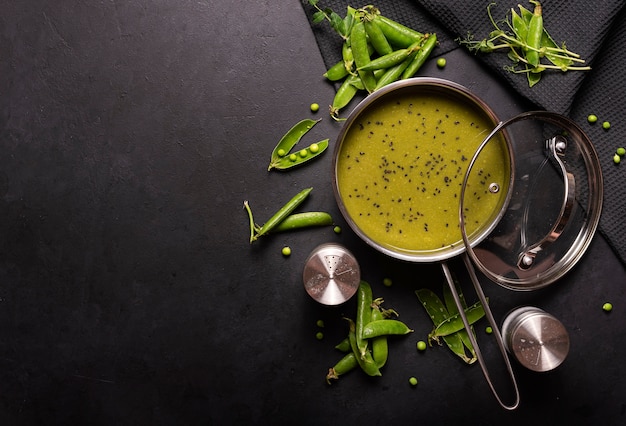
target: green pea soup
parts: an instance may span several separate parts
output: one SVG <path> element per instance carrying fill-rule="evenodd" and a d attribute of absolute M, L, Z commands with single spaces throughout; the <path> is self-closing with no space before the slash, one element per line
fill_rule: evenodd
<path fill-rule="evenodd" d="M 452 95 L 436 90 L 410 90 L 380 97 L 359 113 L 346 130 L 337 154 L 335 169 L 337 189 L 345 212 L 362 233 L 378 245 L 394 251 L 415 255 L 426 254 L 433 255 L 463 244 L 459 218 L 459 207 L 463 181 L 471 160 L 481 143 L 496 125 L 495 120 L 471 101 L 458 94 Z M 468 179 L 463 202 L 466 233 L 471 237 L 493 222 L 505 202 L 510 176 L 510 161 L 506 142 L 499 136 L 487 144 L 476 159 Z"/>

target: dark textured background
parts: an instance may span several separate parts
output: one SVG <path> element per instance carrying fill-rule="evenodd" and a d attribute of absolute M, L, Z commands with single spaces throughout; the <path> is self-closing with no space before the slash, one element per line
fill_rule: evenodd
<path fill-rule="evenodd" d="M 287 173 L 266 172 L 270 151 L 283 133 L 300 119 L 311 116 L 309 103 L 329 104 L 335 90 L 321 76 L 326 68 L 300 1 L 124 0 L 96 2 L 61 0 L 53 2 L 0 0 L 0 301 L 0 425 L 41 425 L 406 424 L 623 424 L 626 414 L 624 360 L 626 356 L 626 328 L 624 318 L 626 270 L 599 233 L 579 265 L 557 284 L 533 293 L 516 293 L 484 283 L 497 320 L 517 305 L 532 304 L 558 316 L 570 333 L 572 348 L 567 361 L 554 372 L 539 375 L 515 366 L 523 402 L 513 414 L 499 409 L 477 366 L 464 366 L 443 347 L 417 354 L 414 342 L 425 337 L 432 326 L 412 292 L 424 286 L 439 292 L 444 280 L 438 265 L 409 265 L 379 255 L 356 238 L 341 219 L 331 190 L 330 157 Z M 383 377 L 372 380 L 355 371 L 330 387 L 323 382 L 327 370 L 340 356 L 332 347 L 346 335 L 344 315 L 354 315 L 354 302 L 334 309 L 319 307 L 303 292 L 301 276 L 304 259 L 317 244 L 337 240 L 353 250 L 374 290 L 415 329 L 415 335 L 392 340 Z M 430 60 L 419 75 L 448 78 L 470 87 L 507 118 L 530 107 L 489 65 L 459 49 L 447 51 L 448 66 L 440 71 Z M 307 186 L 315 187 L 303 210 L 328 210 L 345 230 L 340 236 L 325 228 L 274 236 L 250 247 L 243 200 L 250 200 L 258 221 L 263 221 L 293 194 Z M 618 65 L 622 57 L 598 57 L 582 88 L 603 100 L 590 108 L 580 106 L 579 116 L 590 110 L 614 122 L 609 133 L 591 127 L 590 133 L 608 152 L 624 134 L 618 90 L 589 83 Z M 337 136 L 340 125 L 319 112 L 323 119 L 307 137 L 307 141 Z M 498 360 L 488 336 L 479 333 L 487 357 Z M 317 319 L 325 320 L 325 340 L 315 340 Z M 622 203 L 618 192 L 607 188 L 607 202 Z M 616 306 L 609 316 L 600 309 L 607 299 Z M 284 245 L 292 246 L 293 256 L 284 259 L 279 252 Z M 415 375 L 421 383 L 412 389 L 406 381 Z M 391 289 L 381 285 L 384 276 L 394 279 Z"/>

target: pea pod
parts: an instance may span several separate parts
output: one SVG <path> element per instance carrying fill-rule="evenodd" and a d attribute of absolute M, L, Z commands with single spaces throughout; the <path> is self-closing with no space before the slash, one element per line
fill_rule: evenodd
<path fill-rule="evenodd" d="M 348 74 L 345 64 L 344 60 L 341 60 L 329 68 L 323 75 L 327 79 L 331 81 L 339 81 L 346 77 Z"/>
<path fill-rule="evenodd" d="M 330 113 L 333 118 L 337 119 L 340 110 L 347 106 L 353 98 L 354 98 L 358 91 L 358 86 L 361 82 L 359 76 L 349 75 L 343 82 L 335 94 L 332 105 L 330 107 Z"/>
<path fill-rule="evenodd" d="M 561 70 L 566 71 L 575 61 L 569 56 L 555 53 L 550 49 L 559 49 L 558 45 L 545 28 L 544 25 L 541 41 L 542 48 L 546 48 L 545 57 L 555 65 L 561 68 Z M 520 15 L 526 26 L 528 26 L 534 13 L 520 5 L 519 4 Z M 526 38 L 522 39 L 526 41 Z"/>
<path fill-rule="evenodd" d="M 274 228 L 271 232 L 281 232 L 316 226 L 329 226 L 333 224 L 333 221 L 331 215 L 325 212 L 303 212 L 289 215 Z"/>
<path fill-rule="evenodd" d="M 368 44 L 364 24 L 362 21 L 356 21 L 353 26 L 350 38 L 351 47 L 357 69 L 362 67 L 369 63 L 371 59 L 368 50 Z M 366 90 L 371 93 L 375 90 L 376 81 L 372 71 L 364 71 L 362 70 L 357 72 L 362 81 Z"/>
<path fill-rule="evenodd" d="M 357 71 L 373 71 L 379 69 L 387 69 L 399 64 L 408 58 L 416 49 L 420 45 L 414 46 L 416 47 L 397 50 L 385 55 L 372 60 L 364 66 L 357 68 Z"/>
<path fill-rule="evenodd" d="M 392 319 L 379 319 L 381 320 L 371 321 L 363 327 L 362 335 L 364 339 L 371 339 L 379 336 L 400 335 L 405 335 L 414 332 L 404 322 Z"/>
<path fill-rule="evenodd" d="M 368 37 L 369 42 L 377 53 L 382 56 L 392 53 L 393 49 L 387 40 L 384 34 L 380 28 L 376 20 L 375 21 L 373 17 L 369 17 L 364 20 L 364 25 L 366 33 Z"/>
<path fill-rule="evenodd" d="M 425 288 L 414 291 L 416 294 L 420 302 L 424 308 L 434 324 L 438 324 L 442 322 L 448 318 L 448 313 L 446 308 L 437 295 L 429 289 Z"/>
<path fill-rule="evenodd" d="M 455 313 L 457 314 L 448 317 L 444 321 L 437 325 L 429 335 L 429 337 L 434 339 L 452 334 L 464 329 L 464 325 L 460 313 Z M 464 310 L 469 324 L 473 324 L 485 316 L 484 308 L 480 302 L 476 302 Z"/>
<path fill-rule="evenodd" d="M 285 170 L 306 163 L 322 154 L 328 147 L 329 139 L 326 139 L 313 144 L 308 147 L 302 149 L 297 153 L 293 153 L 279 158 L 271 164 L 269 169 Z"/>
<path fill-rule="evenodd" d="M 382 15 L 378 15 L 375 20 L 388 41 L 393 45 L 400 48 L 405 48 L 416 42 L 421 40 L 423 34 L 408 27 L 396 21 Z"/>
<path fill-rule="evenodd" d="M 402 62 L 388 69 L 379 77 L 377 77 L 377 81 L 376 90 L 377 90 L 389 84 L 398 80 L 402 75 L 406 68 L 410 65 L 417 53 L 417 51 L 414 51 Z"/>
<path fill-rule="evenodd" d="M 358 354 L 361 358 L 365 357 L 368 343 L 364 335 L 365 326 L 371 321 L 371 309 L 373 301 L 371 286 L 365 281 L 361 281 L 357 290 L 357 310 L 355 332 L 356 343 L 358 350 Z"/>
<path fill-rule="evenodd" d="M 349 372 L 356 368 L 360 364 L 358 364 L 356 356 L 353 352 L 349 352 L 344 355 L 345 356 L 340 360 L 330 369 L 326 377 L 327 384 L 331 384 L 331 379 L 337 380 L 340 376 Z"/>
<path fill-rule="evenodd" d="M 443 336 L 444 340 L 449 347 L 469 365 L 477 360 L 476 352 L 470 339 L 468 331 L 463 328 L 457 332 L 447 336 Z M 450 286 L 444 285 L 443 290 L 444 302 L 448 310 L 449 316 L 457 315 L 459 311 L 451 291 Z M 461 305 L 465 309 L 468 307 L 460 287 L 455 279 L 455 284 Z M 470 356 L 466 355 L 469 350 Z M 470 332 L 474 332 L 472 327 Z"/>
<path fill-rule="evenodd" d="M 433 33 L 424 35 L 424 41 L 420 49 L 415 56 L 412 61 L 403 72 L 401 78 L 404 79 L 410 78 L 414 76 L 424 63 L 431 53 L 436 45 L 437 41 L 437 36 Z"/>
<path fill-rule="evenodd" d="M 350 343 L 348 337 L 346 337 L 346 338 L 336 345 L 335 348 L 336 349 L 342 352 L 347 352 L 351 351 Z"/>
<path fill-rule="evenodd" d="M 294 196 L 266 222 L 263 226 L 259 227 L 254 224 L 251 210 L 248 203 L 244 201 L 244 206 L 248 213 L 250 221 L 251 229 L 250 243 L 256 241 L 259 237 L 268 233 L 293 212 L 307 197 L 313 188 L 306 188 Z"/>
<path fill-rule="evenodd" d="M 544 28 L 543 28 L 542 5 L 537 1 L 531 1 L 535 6 L 533 13 L 528 26 L 528 32 L 526 42 L 528 49 L 525 56 L 528 63 L 534 67 L 539 65 L 540 54 L 539 50 L 541 47 L 541 40 Z"/>
<path fill-rule="evenodd" d="M 386 335 L 381 335 L 371 339 L 372 356 L 376 364 L 379 369 L 383 367 L 386 363 L 388 358 L 388 343 Z M 378 304 L 374 303 L 372 309 L 371 317 L 372 323 L 384 319 L 383 314 Z"/>
<path fill-rule="evenodd" d="M 420 302 L 432 320 L 433 324 L 437 325 L 445 321 L 450 316 L 448 312 L 447 308 L 435 293 L 428 289 L 421 289 L 416 291 L 416 294 Z M 476 360 L 467 356 L 464 343 L 459 333 L 456 333 L 441 337 L 442 338 L 450 350 L 464 361 L 469 364 L 473 363 Z M 428 343 L 432 346 L 432 340 L 429 335 Z M 436 341 L 439 342 L 438 338 Z"/>
<path fill-rule="evenodd" d="M 273 150 L 271 155 L 271 159 L 268 169 L 269 170 L 273 169 L 277 163 L 284 158 L 306 133 L 312 129 L 314 125 L 318 123 L 321 120 L 304 119 L 297 123 L 286 133 L 283 136 Z"/>
<path fill-rule="evenodd" d="M 511 11 L 511 22 L 513 30 L 516 36 L 520 40 L 526 40 L 528 35 L 528 23 L 512 8 Z M 530 17 L 529 20 L 530 22 Z"/>
<path fill-rule="evenodd" d="M 353 70 L 354 66 L 354 58 L 352 49 L 349 41 L 347 39 L 342 46 L 342 57 L 344 68 L 348 74 L 356 74 Z"/>
<path fill-rule="evenodd" d="M 357 362 L 363 371 L 370 376 L 381 376 L 380 371 L 375 362 L 369 350 L 366 350 L 364 354 L 361 355 L 360 350 L 357 345 L 356 332 L 356 326 L 353 320 L 348 319 L 350 325 L 349 332 L 349 339 L 352 350 L 355 355 Z"/>

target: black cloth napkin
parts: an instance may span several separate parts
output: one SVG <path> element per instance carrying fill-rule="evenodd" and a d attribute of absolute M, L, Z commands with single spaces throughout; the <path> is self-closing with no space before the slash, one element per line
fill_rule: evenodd
<path fill-rule="evenodd" d="M 558 44 L 565 41 L 568 48 L 581 55 L 593 69 L 585 72 L 545 72 L 538 84 L 530 89 L 525 76 L 508 72 L 503 68 L 511 63 L 505 54 L 476 54 L 476 59 L 484 63 L 510 85 L 511 89 L 532 102 L 536 107 L 568 116 L 580 125 L 593 142 L 600 157 L 604 181 L 604 204 L 599 229 L 621 260 L 626 264 L 626 156 L 619 165 L 612 162 L 617 147 L 626 146 L 626 59 L 626 0 L 607 0 L 596 2 L 585 0 L 543 0 L 543 18 L 547 29 Z M 478 40 L 486 38 L 493 29 L 487 13 L 487 7 L 492 1 L 469 2 L 465 0 L 379 0 L 362 4 L 343 0 L 320 0 L 319 7 L 329 7 L 344 17 L 348 5 L 355 7 L 373 4 L 386 16 L 422 32 L 433 32 L 437 34 L 439 42 L 432 56 L 441 55 L 461 47 L 457 40 L 471 34 Z M 329 67 L 341 59 L 341 40 L 328 25 L 311 25 L 325 64 Z M 491 7 L 493 19 L 502 20 L 511 8 L 517 9 L 518 3 L 531 10 L 534 6 L 528 1 L 502 0 Z M 301 0 L 306 12 L 310 17 L 315 11 L 306 0 Z M 598 115 L 598 122 L 592 125 L 586 122 L 589 114 Z M 602 128 L 602 121 L 609 121 L 612 125 L 608 131 Z"/>

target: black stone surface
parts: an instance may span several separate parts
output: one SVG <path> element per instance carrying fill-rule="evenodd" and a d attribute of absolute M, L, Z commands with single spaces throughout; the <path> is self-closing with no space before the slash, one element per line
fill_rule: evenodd
<path fill-rule="evenodd" d="M 0 423 L 8 425 L 77 424 L 101 425 L 350 424 L 624 424 L 626 408 L 625 385 L 626 327 L 624 319 L 626 270 L 599 234 L 582 260 L 564 279 L 544 290 L 518 294 L 486 282 L 484 287 L 498 321 L 513 307 L 531 303 L 557 316 L 570 332 L 571 352 L 564 364 L 550 373 L 537 375 L 514 364 L 523 403 L 514 413 L 500 409 L 477 366 L 466 366 L 441 346 L 419 354 L 414 347 L 432 327 L 413 293 L 419 287 L 440 290 L 444 280 L 438 265 L 414 265 L 395 261 L 373 251 L 352 234 L 341 218 L 331 190 L 330 153 L 311 165 L 285 173 L 266 172 L 270 152 L 277 141 L 296 121 L 310 116 L 309 103 L 329 104 L 335 89 L 323 80 L 324 64 L 299 1 L 97 1 L 18 2 L 0 1 L 0 325 Z M 354 300 L 338 308 L 319 307 L 302 289 L 301 274 L 304 261 L 314 246 L 327 241 L 341 242 L 358 256 L 366 281 L 416 332 L 411 336 L 389 340 L 390 358 L 381 378 L 369 378 L 356 370 L 327 387 L 324 374 L 342 356 L 333 348 L 347 333 L 343 316 L 355 316 Z M 306 186 L 315 187 L 303 210 L 328 210 L 345 231 L 338 236 L 326 228 L 272 236 L 250 246 L 243 200 L 249 200 L 260 223 L 295 193 Z M 506 118 L 529 108 L 468 54 L 456 49 L 447 55 L 448 66 L 441 71 L 430 61 L 420 74 L 448 78 L 472 89 Z M 505 399 L 510 386 L 499 370 L 497 350 L 481 325 L 477 331 Z M 340 126 L 320 111 L 321 122 L 306 137 L 311 141 L 336 136 Z M 315 339 L 318 319 L 324 320 L 324 340 Z M 285 244 L 294 251 L 288 259 L 279 252 Z M 615 306 L 609 315 L 601 310 L 606 300 Z M 394 279 L 392 288 L 381 285 L 385 276 Z M 412 375 L 420 381 L 414 389 L 407 382 Z M 460 262 L 453 260 L 450 266 L 461 272 Z"/>

